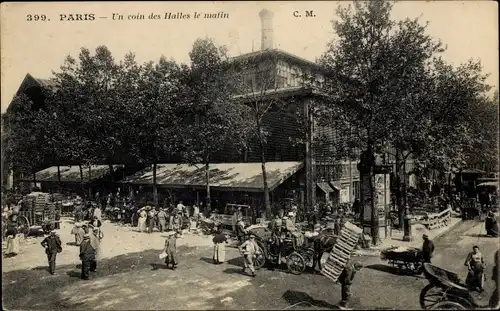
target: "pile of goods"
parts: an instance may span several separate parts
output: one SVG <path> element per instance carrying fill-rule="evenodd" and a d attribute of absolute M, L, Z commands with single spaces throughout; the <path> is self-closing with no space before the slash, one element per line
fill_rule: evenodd
<path fill-rule="evenodd" d="M 353 252 L 359 240 L 359 238 L 362 233 L 362 229 L 356 226 L 349 222 L 346 222 L 343 227 L 337 240 L 328 258 L 321 271 L 322 274 L 334 282 L 336 282 L 345 267 Z"/>

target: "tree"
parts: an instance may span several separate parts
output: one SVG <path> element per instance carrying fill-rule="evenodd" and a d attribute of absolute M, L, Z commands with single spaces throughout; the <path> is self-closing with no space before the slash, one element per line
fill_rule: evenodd
<path fill-rule="evenodd" d="M 401 148 L 407 150 L 407 138 L 404 134 L 411 128 L 417 128 L 421 125 L 411 122 L 415 116 L 412 109 L 407 112 L 406 108 L 419 101 L 425 80 L 425 66 L 433 55 L 441 51 L 441 44 L 425 34 L 425 27 L 420 26 L 417 20 L 406 20 L 396 24 L 390 17 L 392 4 L 385 1 L 375 1 L 364 3 L 355 1 L 353 11 L 351 6 L 345 9 L 339 8 L 337 13 L 341 20 L 332 22 L 338 39 L 331 41 L 319 61 L 325 71 L 326 80 L 321 89 L 329 98 L 318 110 L 318 122 L 327 126 L 333 122 L 339 136 L 343 137 L 342 145 L 351 147 L 345 151 L 336 147 L 337 156 L 352 156 L 352 148 L 362 151 L 359 168 L 362 178 L 362 204 L 372 210 L 372 238 L 374 244 L 378 243 L 378 219 L 376 207 L 376 194 L 374 190 L 375 154 L 382 153 L 387 145 L 402 142 Z M 403 124 L 404 128 L 398 125 Z"/>
<path fill-rule="evenodd" d="M 203 164 L 205 173 L 206 185 L 206 213 L 210 208 L 210 165 L 213 155 L 226 150 L 231 145 L 238 151 L 246 146 L 246 142 L 248 123 L 244 113 L 249 109 L 241 104 L 232 101 L 235 91 L 235 84 L 231 83 L 232 75 L 230 70 L 231 65 L 227 57 L 225 47 L 217 47 L 211 39 L 206 38 L 196 40 L 190 53 L 191 63 L 188 74 L 183 108 L 185 125 L 183 129 L 184 137 L 184 159 L 192 165 Z"/>
<path fill-rule="evenodd" d="M 131 117 L 135 126 L 132 128 L 135 144 L 131 149 L 136 151 L 140 162 L 152 165 L 153 173 L 153 202 L 158 205 L 158 195 L 156 179 L 157 165 L 159 161 L 167 156 L 172 156 L 178 151 L 180 122 L 178 114 L 178 104 L 182 100 L 181 93 L 183 88 L 182 81 L 182 68 L 173 61 L 167 61 L 163 56 L 155 66 L 151 61 L 138 68 L 133 64 L 132 59 L 128 60 L 129 73 L 138 71 L 139 75 L 134 74 L 137 85 L 137 97 L 131 97 L 134 103 L 130 108 L 130 113 L 136 115 Z"/>

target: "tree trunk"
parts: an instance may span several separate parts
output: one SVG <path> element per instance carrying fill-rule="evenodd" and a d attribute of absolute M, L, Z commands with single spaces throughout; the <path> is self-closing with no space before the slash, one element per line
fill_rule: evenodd
<path fill-rule="evenodd" d="M 112 192 L 112 202 L 116 202 L 116 191 L 114 181 L 114 176 L 113 163 L 110 161 L 108 161 L 109 175 L 110 173 L 109 178 L 111 189 L 115 189 Z"/>
<path fill-rule="evenodd" d="M 259 142 L 261 154 L 261 163 L 264 192 L 264 200 L 265 210 L 266 220 L 270 220 L 272 215 L 271 211 L 270 196 L 267 178 L 266 164 L 265 153 L 265 147 L 261 131 L 261 127 L 258 123 Z"/>
<path fill-rule="evenodd" d="M 32 174 L 34 186 L 32 187 L 36 187 L 36 171 L 37 170 L 33 169 Z"/>
<path fill-rule="evenodd" d="M 403 228 L 404 218 L 405 214 L 404 216 L 405 209 L 403 204 L 402 195 L 403 197 L 402 190 L 402 184 L 401 163 L 400 154 L 398 150 L 396 150 L 395 162 L 396 170 L 396 194 L 395 192 L 396 197 L 396 201 L 398 212 L 399 224 L 399 228 L 401 229 Z"/>
<path fill-rule="evenodd" d="M 61 166 L 57 165 L 57 169 L 58 181 L 58 192 L 60 192 L 62 188 L 61 177 L 60 167 Z"/>
<path fill-rule="evenodd" d="M 84 182 L 83 173 L 83 169 L 81 164 L 79 164 L 80 176 L 81 188 L 81 192 L 83 196 L 84 193 Z"/>
<path fill-rule="evenodd" d="M 157 164 L 155 161 L 153 164 L 153 201 L 156 207 L 157 205 L 158 207 L 158 197 L 157 180 Z"/>
<path fill-rule="evenodd" d="M 373 146 L 369 145 L 367 150 L 368 152 L 368 157 L 369 161 L 367 161 L 367 168 L 369 175 L 369 189 L 371 197 L 372 224 L 371 227 L 372 241 L 373 245 L 377 245 L 379 240 L 379 228 L 378 211 L 376 207 L 378 205 L 376 204 L 377 198 L 374 189 L 373 178 L 374 180 L 374 164 L 372 160 L 373 156 Z"/>
<path fill-rule="evenodd" d="M 206 161 L 205 166 L 205 170 L 206 190 L 206 201 L 204 214 L 208 215 L 211 207 L 211 203 L 210 186 L 210 166 L 209 161 Z"/>

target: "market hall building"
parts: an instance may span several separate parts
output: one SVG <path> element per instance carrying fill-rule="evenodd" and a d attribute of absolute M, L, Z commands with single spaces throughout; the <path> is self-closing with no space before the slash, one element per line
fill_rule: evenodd
<path fill-rule="evenodd" d="M 291 199 L 303 206 L 312 206 L 317 203 L 324 202 L 352 204 L 354 200 L 360 196 L 359 173 L 355 162 L 348 161 L 334 162 L 328 152 L 315 153 L 312 140 L 319 135 L 329 137 L 333 146 L 333 141 L 336 137 L 333 128 L 319 127 L 313 118 L 314 102 L 321 100 L 322 96 L 310 88 L 303 86 L 304 76 L 315 75 L 316 83 L 321 83 L 323 77 L 318 72 L 322 70 L 317 64 L 276 48 L 274 44 L 273 13 L 264 9 L 259 14 L 261 21 L 261 50 L 233 57 L 231 62 L 250 64 L 241 72 L 245 85 L 239 94 L 235 94 L 234 100 L 250 105 L 258 101 L 280 101 L 286 103 L 279 108 L 270 111 L 263 117 L 263 127 L 268 134 L 265 150 L 265 157 L 271 204 L 275 210 Z M 243 152 L 228 149 L 215 155 L 209 167 L 211 207 L 223 212 L 226 203 L 248 204 L 254 207 L 263 207 L 263 187 L 260 146 L 257 141 L 252 141 Z M 186 205 L 203 201 L 206 196 L 205 168 L 202 164 L 195 166 L 178 163 L 163 163 L 157 165 L 157 186 L 159 194 L 167 194 L 171 201 L 183 200 Z M 138 190 L 152 192 L 152 165 L 126 178 L 120 182 L 134 192 Z"/>

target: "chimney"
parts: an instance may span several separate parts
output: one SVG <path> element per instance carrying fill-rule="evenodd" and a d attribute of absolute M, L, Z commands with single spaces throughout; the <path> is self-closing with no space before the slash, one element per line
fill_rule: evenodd
<path fill-rule="evenodd" d="M 274 13 L 266 9 L 264 9 L 259 12 L 259 14 L 261 21 L 261 50 L 273 49 L 274 47 L 273 19 Z"/>

